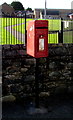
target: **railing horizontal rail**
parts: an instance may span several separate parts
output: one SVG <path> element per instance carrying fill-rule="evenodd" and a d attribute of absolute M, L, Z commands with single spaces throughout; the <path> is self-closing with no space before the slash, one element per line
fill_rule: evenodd
<path fill-rule="evenodd" d="M 56 30 L 55 31 L 51 31 L 47 32 L 50 34 L 57 33 L 60 31 L 58 30 Z"/>
<path fill-rule="evenodd" d="M 70 32 L 68 31 L 73 31 L 73 29 L 68 29 L 70 30 L 63 30 L 63 32 L 68 32 L 66 31 Z"/>

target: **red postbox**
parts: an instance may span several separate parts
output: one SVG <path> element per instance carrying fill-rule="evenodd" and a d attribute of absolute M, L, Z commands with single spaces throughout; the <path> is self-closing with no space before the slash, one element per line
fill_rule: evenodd
<path fill-rule="evenodd" d="M 36 58 L 45 57 L 49 56 L 48 55 L 48 21 L 46 20 L 33 20 L 28 22 L 27 31 L 27 54 L 28 54 Z"/>

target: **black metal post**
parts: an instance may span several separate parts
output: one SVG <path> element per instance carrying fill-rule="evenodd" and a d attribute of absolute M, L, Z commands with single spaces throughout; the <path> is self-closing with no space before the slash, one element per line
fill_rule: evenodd
<path fill-rule="evenodd" d="M 39 108 L 39 58 L 36 58 L 36 62 L 35 73 L 35 107 L 38 108 Z"/>
<path fill-rule="evenodd" d="M 58 37 L 59 43 L 63 43 L 63 18 L 61 18 L 61 29 L 58 34 Z"/>
<path fill-rule="evenodd" d="M 63 18 L 61 18 L 61 43 L 63 43 Z"/>

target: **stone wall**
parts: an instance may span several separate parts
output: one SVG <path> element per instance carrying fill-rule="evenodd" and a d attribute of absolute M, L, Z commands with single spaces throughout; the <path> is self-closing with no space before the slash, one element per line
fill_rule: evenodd
<path fill-rule="evenodd" d="M 47 58 L 39 58 L 39 64 L 38 62 L 39 68 L 39 73 L 38 77 L 39 81 L 39 87 L 40 95 L 41 97 L 45 96 L 56 95 L 65 95 L 65 94 L 69 95 L 73 93 L 73 44 L 50 44 L 48 48 L 49 54 Z M 13 46 L 7 45 L 6 46 L 2 46 L 2 88 L 3 96 L 12 95 L 13 95 L 18 99 L 25 99 L 29 97 L 35 96 L 35 75 L 36 59 L 26 54 L 26 49 L 24 45 L 17 45 Z"/>

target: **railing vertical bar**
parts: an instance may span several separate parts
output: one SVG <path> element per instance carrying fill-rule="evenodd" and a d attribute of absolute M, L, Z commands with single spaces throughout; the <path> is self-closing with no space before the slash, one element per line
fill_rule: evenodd
<path fill-rule="evenodd" d="M 11 18 L 11 45 L 12 43 L 12 16 Z"/>
<path fill-rule="evenodd" d="M 7 43 L 7 28 L 6 29 L 6 45 Z M 6 18 L 6 22 L 5 27 L 7 27 L 7 17 Z"/>
<path fill-rule="evenodd" d="M 53 33 L 52 35 L 52 41 L 53 39 Z M 54 42 L 54 41 L 53 40 L 53 42 Z"/>
<path fill-rule="evenodd" d="M 55 35 L 55 40 L 57 44 L 57 32 Z"/>
<path fill-rule="evenodd" d="M 49 43 L 50 35 L 48 31 L 48 45 L 50 43 L 50 41 Z"/>
<path fill-rule="evenodd" d="M 8 38 L 9 44 L 11 44 L 10 39 L 10 18 L 8 19 L 9 27 L 9 34 Z"/>
<path fill-rule="evenodd" d="M 3 24 L 3 18 L 1 18 L 1 46 L 2 44 L 3 36 L 2 38 L 3 34 L 2 36 L 3 28 L 2 30 L 3 26 L 2 28 Z"/>
<path fill-rule="evenodd" d="M 19 18 L 17 18 L 17 29 L 19 32 Z M 17 45 L 19 42 L 20 37 L 18 32 L 17 31 L 18 35 L 17 33 L 18 38 L 17 41 L 18 41 Z"/>
<path fill-rule="evenodd" d="M 56 44 L 56 33 L 54 33 L 54 37 L 55 39 L 54 40 Z"/>
<path fill-rule="evenodd" d="M 16 18 L 16 28 L 17 28 L 16 32 L 17 36 L 17 45 L 18 43 L 19 35 L 17 31 L 18 31 L 19 25 L 18 24 L 18 20 L 21 18 Z"/>
<path fill-rule="evenodd" d="M 23 40 L 22 39 L 22 16 L 21 19 L 21 45 Z"/>
<path fill-rule="evenodd" d="M 14 36 L 15 34 L 14 40 L 15 38 L 14 44 L 16 44 L 16 32 L 14 30 Z M 16 16 L 14 19 L 14 24 L 16 24 Z M 16 29 L 16 26 L 15 27 Z"/>
<path fill-rule="evenodd" d="M 59 43 L 58 36 L 58 31 L 57 34 L 57 43 Z"/>
<path fill-rule="evenodd" d="M 15 44 L 17 44 L 17 31 L 16 33 L 17 29 L 17 26 L 15 26 L 16 30 L 15 33 L 16 39 Z M 15 24 L 17 24 L 17 18 L 15 18 Z"/>
<path fill-rule="evenodd" d="M 17 43 L 17 25 L 16 28 L 16 34 L 15 32 L 16 36 L 16 45 Z M 17 24 L 17 18 L 15 18 L 15 24 Z"/>
<path fill-rule="evenodd" d="M 57 31 L 56 33 L 56 44 L 57 42 Z"/>
<path fill-rule="evenodd" d="M 25 14 L 25 43 L 24 41 L 26 47 L 27 41 L 27 36 L 26 25 L 26 11 Z"/>
<path fill-rule="evenodd" d="M 50 43 L 50 33 L 48 36 L 48 43 Z"/>

